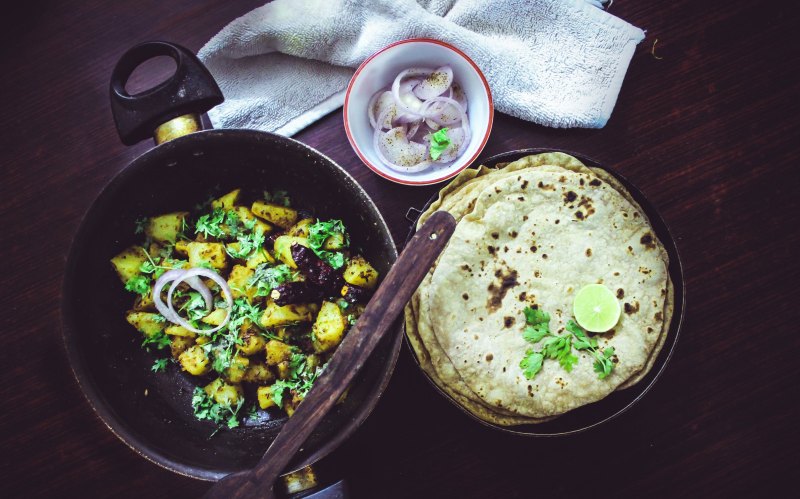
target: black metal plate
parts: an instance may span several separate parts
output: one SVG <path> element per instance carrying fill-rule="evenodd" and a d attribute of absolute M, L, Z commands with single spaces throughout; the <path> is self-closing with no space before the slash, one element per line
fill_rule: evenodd
<path fill-rule="evenodd" d="M 528 155 L 550 152 L 563 152 L 577 158 L 588 166 L 602 168 L 621 182 L 647 215 L 656 234 L 666 249 L 670 261 L 668 271 L 674 285 L 675 307 L 665 343 L 649 373 L 635 385 L 624 390 L 614 392 L 600 401 L 577 408 L 550 421 L 538 424 L 503 426 L 484 421 L 463 408 L 459 403 L 442 390 L 422 371 L 427 379 L 435 389 L 468 416 L 484 425 L 503 432 L 524 436 L 539 437 L 561 436 L 578 433 L 600 425 L 618 416 L 629 409 L 647 393 L 661 375 L 673 354 L 684 318 L 685 308 L 685 286 L 683 276 L 683 269 L 676 243 L 666 223 L 653 205 L 637 187 L 616 171 L 592 159 L 578 153 L 539 148 L 533 148 L 506 152 L 479 160 L 472 167 L 483 165 L 492 167 L 500 163 L 512 162 Z M 417 357 L 406 336 L 406 345 L 415 361 L 419 365 Z M 429 200 L 420 213 L 425 211 L 438 197 L 438 191 Z M 409 240 L 415 231 L 417 214 L 409 232 Z"/>
<path fill-rule="evenodd" d="M 131 306 L 132 295 L 123 289 L 108 260 L 137 239 L 132 230 L 138 217 L 191 208 L 215 192 L 222 193 L 237 187 L 258 195 L 262 190 L 280 188 L 288 190 L 295 206 L 314 210 L 319 216 L 343 219 L 354 243 L 384 276 L 398 255 L 387 225 L 366 192 L 340 167 L 319 152 L 296 141 L 264 132 L 241 130 L 212 130 L 192 134 L 164 144 L 137 158 L 105 188 L 85 216 L 72 243 L 63 284 L 62 301 L 63 333 L 68 356 L 76 377 L 90 404 L 108 427 L 135 452 L 172 471 L 199 479 L 216 480 L 227 474 L 250 468 L 258 461 L 286 421 L 276 413 L 266 413 L 257 421 L 233 430 L 224 430 L 209 438 L 217 426 L 194 419 L 190 403 L 192 390 L 204 380 L 184 374 L 174 365 L 164 374 L 149 371 L 155 357 L 140 349 L 141 337 L 124 319 L 124 313 Z M 399 321 L 395 333 L 388 336 L 378 347 L 354 382 L 344 403 L 337 405 L 310 437 L 290 466 L 292 471 L 321 459 L 350 435 L 369 414 L 389 380 L 398 354 L 402 335 Z"/>

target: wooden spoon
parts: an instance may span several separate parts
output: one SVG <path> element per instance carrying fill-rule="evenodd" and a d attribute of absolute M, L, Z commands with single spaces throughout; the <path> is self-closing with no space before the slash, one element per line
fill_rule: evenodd
<path fill-rule="evenodd" d="M 436 212 L 424 224 L 407 245 L 389 272 L 359 319 L 336 350 L 325 371 L 289 419 L 257 465 L 251 470 L 229 475 L 217 482 L 204 496 L 209 499 L 266 498 L 276 497 L 272 485 L 306 439 L 339 398 L 382 338 L 391 327 L 445 245 L 454 231 L 456 222 L 448 212 Z"/>

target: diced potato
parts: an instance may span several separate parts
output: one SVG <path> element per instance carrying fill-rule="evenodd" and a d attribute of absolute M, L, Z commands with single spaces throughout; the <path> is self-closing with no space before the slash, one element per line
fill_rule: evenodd
<path fill-rule="evenodd" d="M 190 267 L 200 267 L 205 264 L 209 265 L 216 270 L 221 270 L 225 268 L 227 264 L 227 256 L 224 245 L 220 243 L 210 243 L 196 242 L 192 241 L 187 244 L 187 250 Z"/>
<path fill-rule="evenodd" d="M 188 245 L 190 241 L 183 239 L 181 239 L 175 242 L 174 251 L 180 255 L 184 256 L 188 256 Z"/>
<path fill-rule="evenodd" d="M 265 351 L 266 353 L 266 364 L 272 366 L 276 366 L 282 362 L 290 360 L 292 353 L 292 346 L 277 340 L 271 340 L 266 343 Z"/>
<path fill-rule="evenodd" d="M 181 354 L 189 348 L 194 345 L 194 338 L 181 336 L 170 336 L 170 345 L 172 357 L 177 359 Z"/>
<path fill-rule="evenodd" d="M 297 265 L 294 261 L 291 255 L 291 246 L 296 243 L 303 246 L 308 247 L 308 242 L 306 238 L 286 235 L 283 235 L 276 238 L 274 242 L 274 252 L 276 257 L 281 261 L 293 269 L 297 269 Z"/>
<path fill-rule="evenodd" d="M 331 350 L 337 346 L 342 340 L 345 330 L 347 326 L 347 322 L 338 305 L 327 301 L 323 303 L 315 322 L 312 327 L 312 335 L 315 351 L 319 353 Z"/>
<path fill-rule="evenodd" d="M 156 313 L 129 311 L 126 315 L 127 322 L 133 326 L 147 337 L 151 337 L 160 332 L 165 328 L 166 324 L 164 319 L 161 315 Z"/>
<path fill-rule="evenodd" d="M 209 369 L 209 359 L 201 346 L 196 344 L 197 345 L 192 346 L 180 354 L 178 359 L 183 369 L 190 374 L 198 376 L 205 374 Z"/>
<path fill-rule="evenodd" d="M 251 210 L 253 214 L 267 221 L 284 229 L 288 229 L 297 222 L 298 212 L 291 208 L 277 205 L 261 201 L 256 201 L 251 205 Z"/>
<path fill-rule="evenodd" d="M 260 323 L 262 327 L 267 328 L 292 324 L 300 322 L 308 322 L 312 321 L 314 309 L 313 304 L 291 304 L 283 306 L 279 306 L 270 299 L 267 304 L 266 308 L 260 319 Z"/>
<path fill-rule="evenodd" d="M 112 258 L 111 262 L 123 284 L 140 273 L 140 267 L 147 259 L 142 248 L 138 246 L 131 246 Z"/>
<path fill-rule="evenodd" d="M 210 342 L 211 342 L 211 336 L 209 335 L 198 335 L 196 338 L 196 343 L 199 345 L 204 345 Z"/>
<path fill-rule="evenodd" d="M 226 369 L 224 373 L 227 380 L 233 383 L 238 383 L 242 381 L 245 375 L 247 369 L 251 361 L 246 357 L 241 356 L 237 354 L 232 357 L 230 366 Z"/>
<path fill-rule="evenodd" d="M 354 256 L 348 263 L 343 273 L 343 277 L 346 282 L 350 284 L 368 289 L 372 289 L 377 285 L 378 279 L 378 273 L 362 256 Z"/>
<path fill-rule="evenodd" d="M 232 208 L 238 201 L 241 193 L 241 189 L 236 189 L 212 201 L 211 204 L 212 209 L 223 209 L 228 210 Z"/>
<path fill-rule="evenodd" d="M 227 310 L 219 308 L 213 311 L 201 319 L 201 322 L 214 326 L 218 326 L 223 323 L 223 322 L 227 316 Z"/>
<path fill-rule="evenodd" d="M 253 355 L 265 349 L 266 341 L 264 337 L 256 331 L 243 328 L 242 329 L 239 334 L 240 339 L 242 340 L 242 344 L 236 346 L 242 355 Z"/>
<path fill-rule="evenodd" d="M 150 287 L 146 295 L 137 295 L 135 300 L 133 309 L 136 311 L 144 311 L 155 312 L 156 310 L 154 302 L 152 296 L 152 287 Z"/>
<path fill-rule="evenodd" d="M 323 244 L 323 249 L 336 251 L 344 249 L 346 245 L 345 235 L 340 232 L 334 232 L 327 238 Z"/>
<path fill-rule="evenodd" d="M 257 389 L 257 397 L 260 409 L 267 409 L 276 405 L 272 398 L 271 386 L 259 386 Z"/>
<path fill-rule="evenodd" d="M 188 212 L 174 212 L 150 218 L 145 228 L 145 234 L 156 241 L 172 243 L 176 242 L 178 234 L 181 233 L 185 220 L 189 214 Z"/>
<path fill-rule="evenodd" d="M 293 328 L 289 327 L 279 327 L 275 328 L 275 335 L 283 341 L 286 342 L 290 338 L 292 334 L 291 329 Z"/>
<path fill-rule="evenodd" d="M 283 406 L 284 409 L 287 413 L 290 417 L 296 410 L 302 401 L 304 397 L 297 394 L 291 394 L 291 397 L 284 395 Z"/>
<path fill-rule="evenodd" d="M 179 325 L 175 324 L 170 324 L 172 325 L 167 326 L 164 331 L 167 335 L 174 336 L 192 338 L 196 338 L 197 334 Z"/>
<path fill-rule="evenodd" d="M 284 379 L 284 380 L 289 378 L 291 373 L 290 363 L 288 360 L 279 363 L 276 367 L 277 373 L 279 379 Z"/>
<path fill-rule="evenodd" d="M 206 386 L 204 390 L 208 396 L 212 398 L 216 403 L 233 407 L 237 405 L 239 398 L 243 395 L 241 387 L 237 384 L 228 384 L 221 378 L 217 378 Z"/>
<path fill-rule="evenodd" d="M 266 263 L 275 264 L 276 260 L 264 249 L 254 252 L 246 261 L 246 267 L 252 269 L 256 269 L 260 264 Z"/>
<path fill-rule="evenodd" d="M 294 225 L 287 231 L 287 235 L 296 237 L 300 237 L 307 238 L 309 235 L 309 226 L 315 223 L 315 218 L 306 218 L 301 220 Z"/>
<path fill-rule="evenodd" d="M 238 216 L 242 222 L 249 221 L 255 221 L 255 227 L 260 227 L 265 235 L 270 233 L 273 231 L 273 227 L 259 218 L 255 216 L 251 210 L 244 206 L 237 206 L 232 209 Z"/>
<path fill-rule="evenodd" d="M 243 379 L 246 382 L 262 384 L 268 384 L 274 381 L 275 377 L 265 363 L 256 361 L 252 359 L 249 366 L 246 370 Z"/>
<path fill-rule="evenodd" d="M 319 355 L 315 354 L 311 354 L 306 356 L 306 365 L 308 370 L 313 371 L 322 365 L 322 359 Z"/>
<path fill-rule="evenodd" d="M 244 297 L 252 302 L 256 294 L 257 288 L 250 286 L 249 282 L 254 274 L 254 270 L 240 265 L 234 265 L 230 273 L 227 281 L 234 299 Z"/>

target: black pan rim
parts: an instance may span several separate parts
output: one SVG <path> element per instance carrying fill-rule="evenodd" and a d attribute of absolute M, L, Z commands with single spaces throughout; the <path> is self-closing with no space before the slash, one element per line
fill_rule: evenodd
<path fill-rule="evenodd" d="M 71 371 L 79 389 L 97 417 L 120 441 L 137 454 L 157 465 L 179 475 L 204 481 L 216 481 L 229 474 L 205 468 L 187 465 L 164 455 L 152 448 L 119 420 L 112 409 L 104 401 L 103 395 L 93 384 L 88 373 L 74 335 L 70 333 L 71 313 L 64 305 L 71 281 L 75 279 L 74 274 L 76 242 L 85 237 L 87 219 L 99 199 L 118 182 L 124 181 L 125 172 L 150 157 L 161 148 L 176 147 L 200 135 L 225 137 L 234 136 L 262 138 L 266 135 L 283 141 L 325 161 L 334 166 L 344 178 L 358 190 L 380 222 L 378 230 L 388 242 L 391 249 L 392 262 L 398 257 L 398 251 L 384 218 L 372 199 L 350 173 L 325 154 L 297 140 L 268 132 L 245 129 L 224 129 L 199 131 L 176 139 L 146 151 L 131 161 L 102 187 L 82 216 L 70 242 L 59 297 L 61 335 Z M 388 385 L 395 368 L 402 342 L 403 329 L 398 322 L 391 345 L 391 352 L 372 396 L 365 401 L 361 408 L 341 431 L 301 462 L 290 467 L 285 473 L 294 472 L 319 461 L 334 451 L 357 430 L 371 413 Z"/>
<path fill-rule="evenodd" d="M 667 342 L 658 356 L 663 356 L 646 376 L 653 376 L 646 384 L 639 383 L 627 389 L 638 389 L 639 393 L 633 399 L 616 411 L 589 424 L 567 431 L 543 432 L 538 429 L 547 423 L 504 426 L 488 422 L 474 415 L 438 386 L 422 368 L 407 335 L 403 335 L 406 348 L 425 379 L 443 397 L 468 417 L 484 426 L 501 433 L 531 438 L 549 438 L 569 436 L 579 434 L 613 420 L 629 410 L 649 392 L 664 372 L 675 351 L 686 314 L 686 291 L 682 259 L 675 239 L 670 228 L 655 206 L 638 187 L 617 171 L 586 155 L 572 151 L 555 148 L 524 148 L 500 153 L 479 159 L 468 168 L 477 168 L 481 165 L 492 167 L 498 163 L 515 161 L 525 156 L 550 152 L 561 152 L 575 157 L 589 166 L 601 168 L 619 180 L 642 205 L 643 209 L 650 218 L 657 217 L 657 221 L 663 226 L 663 234 L 658 234 L 671 258 L 668 272 L 676 285 L 675 313 L 669 326 Z M 405 243 L 414 235 L 419 217 L 440 196 L 437 190 L 421 209 L 412 208 L 417 214 L 411 224 Z M 402 327 L 405 334 L 405 321 Z M 591 407 L 591 403 L 582 407 Z"/>

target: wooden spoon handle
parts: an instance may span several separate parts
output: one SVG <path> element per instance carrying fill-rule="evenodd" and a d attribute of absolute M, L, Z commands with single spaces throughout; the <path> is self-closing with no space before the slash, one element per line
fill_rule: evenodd
<path fill-rule="evenodd" d="M 384 335 L 389 330 L 452 235 L 456 222 L 448 212 L 435 212 L 410 241 L 389 272 L 357 322 L 338 347 L 323 374 L 315 383 L 312 389 L 283 427 L 281 431 L 253 470 L 228 476 L 221 480 L 207 492 L 206 498 L 274 497 L 273 484 L 308 436 L 337 401 Z"/>

